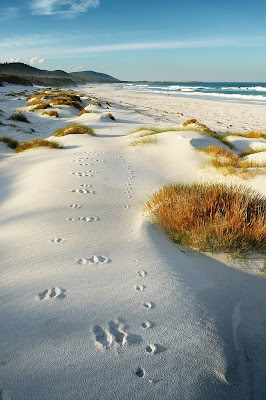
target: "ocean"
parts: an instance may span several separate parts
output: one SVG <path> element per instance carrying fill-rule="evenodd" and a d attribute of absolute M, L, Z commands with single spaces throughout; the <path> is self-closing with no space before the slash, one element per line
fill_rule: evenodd
<path fill-rule="evenodd" d="M 202 98 L 214 100 L 215 99 L 224 101 L 243 102 L 249 102 L 259 104 L 266 104 L 266 83 L 230 82 L 208 82 L 204 83 L 200 82 L 201 83 L 122 83 L 112 84 L 112 86 L 120 87 L 120 88 L 133 91 L 148 93 L 167 94 L 171 96 Z"/>

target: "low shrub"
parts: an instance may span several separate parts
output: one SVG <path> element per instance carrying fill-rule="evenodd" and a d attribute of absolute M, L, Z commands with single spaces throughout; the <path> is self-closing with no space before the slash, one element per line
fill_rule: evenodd
<path fill-rule="evenodd" d="M 18 121 L 28 123 L 30 122 L 24 114 L 20 113 L 14 113 L 7 119 L 9 120 Z"/>
<path fill-rule="evenodd" d="M 266 253 L 266 199 L 257 192 L 245 187 L 230 186 L 219 184 L 177 184 L 165 186 L 154 194 L 148 202 L 146 208 L 156 222 L 167 230 L 178 244 L 189 246 L 201 251 L 222 251 L 237 254 L 250 252 L 255 250 L 262 253 Z"/>
<path fill-rule="evenodd" d="M 50 148 L 59 149 L 63 148 L 63 146 L 57 142 L 53 141 L 49 141 L 44 139 L 35 139 L 31 141 L 23 141 L 17 146 L 16 151 L 18 153 L 29 149 L 41 147 L 46 147 Z"/>
<path fill-rule="evenodd" d="M 93 129 L 88 126 L 80 124 L 72 124 L 70 125 L 65 126 L 67 127 L 57 129 L 54 133 L 54 136 L 63 136 L 71 134 L 88 134 L 93 136 L 97 136 L 94 131 Z"/>

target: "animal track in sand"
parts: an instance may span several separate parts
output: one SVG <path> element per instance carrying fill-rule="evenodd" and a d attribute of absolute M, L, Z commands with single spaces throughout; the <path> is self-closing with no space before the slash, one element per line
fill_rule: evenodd
<path fill-rule="evenodd" d="M 73 204 L 69 206 L 72 208 L 76 208 L 77 209 L 81 208 L 81 206 L 77 204 Z"/>
<path fill-rule="evenodd" d="M 162 346 L 158 344 L 148 344 L 146 348 L 146 352 L 150 354 L 158 354 L 167 350 L 167 348 Z"/>
<path fill-rule="evenodd" d="M 148 329 L 152 328 L 153 324 L 149 321 L 145 321 L 141 323 L 141 327 L 144 329 Z"/>
<path fill-rule="evenodd" d="M 111 259 L 108 258 L 100 255 L 100 256 L 95 255 L 90 258 L 78 258 L 76 262 L 81 265 L 92 264 L 96 265 L 99 264 L 104 264 L 111 263 Z"/>
<path fill-rule="evenodd" d="M 78 220 L 84 222 L 90 222 L 99 221 L 99 217 L 96 217 L 93 216 L 89 217 L 79 217 Z"/>
<path fill-rule="evenodd" d="M 88 188 L 93 186 L 89 184 L 81 184 L 78 186 L 83 187 L 88 187 Z"/>
<path fill-rule="evenodd" d="M 79 177 L 90 177 L 94 175 L 92 175 L 87 172 L 72 172 L 72 175 L 75 175 Z"/>
<path fill-rule="evenodd" d="M 76 221 L 75 220 L 75 218 L 69 217 L 68 216 L 67 221 L 72 222 Z"/>
<path fill-rule="evenodd" d="M 92 165 L 94 164 L 88 163 L 80 163 L 79 166 L 87 166 Z"/>
<path fill-rule="evenodd" d="M 124 208 L 128 209 L 132 206 L 129 205 L 125 205 Z"/>
<path fill-rule="evenodd" d="M 141 378 L 145 376 L 145 370 L 139 367 L 138 367 L 135 374 L 136 374 L 136 376 Z"/>
<path fill-rule="evenodd" d="M 94 326 L 93 331 L 95 335 L 95 345 L 101 349 L 106 349 L 112 346 L 124 347 L 127 345 L 137 344 L 142 341 L 142 337 L 138 335 L 131 334 L 126 332 L 125 324 L 118 320 L 114 320 L 109 322 L 108 329 L 102 327 L 98 325 Z"/>
<path fill-rule="evenodd" d="M 134 288 L 135 286 L 135 290 L 139 292 L 144 291 L 144 289 L 147 287 L 144 285 L 135 285 Z"/>
<path fill-rule="evenodd" d="M 147 276 L 147 271 L 141 270 L 139 271 L 138 272 L 138 276 L 143 278 Z"/>
<path fill-rule="evenodd" d="M 86 189 L 78 188 L 80 189 L 75 189 L 71 190 L 72 193 L 87 194 L 95 194 L 95 191 L 91 191 Z"/>
<path fill-rule="evenodd" d="M 51 242 L 56 243 L 61 243 L 65 241 L 65 239 L 59 238 L 54 238 L 50 239 Z"/>
<path fill-rule="evenodd" d="M 144 302 L 143 305 L 144 308 L 147 309 L 153 309 L 155 306 L 155 304 L 151 302 Z"/>
<path fill-rule="evenodd" d="M 51 289 L 47 289 L 43 292 L 41 294 L 40 292 L 38 296 L 40 300 L 58 300 L 63 299 L 67 296 L 65 295 L 66 289 L 62 289 L 58 287 L 54 287 Z"/>

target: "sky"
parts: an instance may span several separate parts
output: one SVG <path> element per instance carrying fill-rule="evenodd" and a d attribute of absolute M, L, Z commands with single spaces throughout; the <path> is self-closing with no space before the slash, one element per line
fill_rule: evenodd
<path fill-rule="evenodd" d="M 171 0 L 23 0 L 0 0 L 0 62 L 10 62 L 19 61 L 47 70 L 62 69 L 68 72 L 86 70 L 91 70 L 109 74 L 121 80 L 223 81 L 234 82 L 266 82 L 266 0 L 193 0 L 187 1 Z"/>

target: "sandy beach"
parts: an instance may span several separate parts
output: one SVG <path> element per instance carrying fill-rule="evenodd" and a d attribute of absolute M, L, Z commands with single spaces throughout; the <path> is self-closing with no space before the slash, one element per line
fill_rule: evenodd
<path fill-rule="evenodd" d="M 151 194 L 167 183 L 184 182 L 232 183 L 246 186 L 266 196 L 266 179 L 263 173 L 244 178 L 238 175 L 227 176 L 210 167 L 201 168 L 209 157 L 196 149 L 213 144 L 218 140 L 196 131 L 181 129 L 183 121 L 193 118 L 219 133 L 266 130 L 266 106 L 261 105 L 134 93 L 108 85 L 90 85 L 73 89 L 81 94 L 82 105 L 88 112 L 78 117 L 79 110 L 66 105 L 52 107 L 59 115 L 58 119 L 44 114 L 42 109 L 31 112 L 25 96 L 40 88 L 8 85 L 0 88 L 0 137 L 7 136 L 20 142 L 40 138 L 57 141 L 65 147 L 61 149 L 38 148 L 16 153 L 0 141 L 0 217 L 1 313 L 0 400 L 131 399 L 154 400 L 261 400 L 266 398 L 266 327 L 264 258 L 256 254 L 244 259 L 232 258 L 223 253 L 216 254 L 202 253 L 176 245 L 150 218 L 143 208 Z M 143 126 L 164 128 L 164 132 L 157 135 L 157 143 L 146 146 L 130 146 L 141 132 L 130 133 Z M 266 140 L 231 135 L 228 139 L 238 152 L 248 149 L 266 148 Z M 82 135 L 52 136 L 55 130 L 75 122 L 92 127 L 98 136 Z M 8 117 L 17 110 L 26 115 L 30 123 L 8 121 Z M 249 155 L 248 160 L 266 161 L 265 152 Z M 178 132 L 170 129 L 179 126 Z"/>

